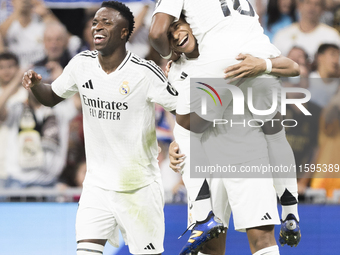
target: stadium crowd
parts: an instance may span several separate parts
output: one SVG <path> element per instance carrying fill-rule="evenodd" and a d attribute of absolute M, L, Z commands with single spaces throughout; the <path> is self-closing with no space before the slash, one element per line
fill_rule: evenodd
<path fill-rule="evenodd" d="M 42 75 L 44 81 L 50 83 L 60 75 L 63 69 L 74 55 L 85 50 L 94 50 L 91 32 L 92 18 L 96 8 L 66 9 L 50 9 L 40 0 L 0 0 L 0 150 L 0 190 L 25 189 L 38 186 L 64 190 L 70 187 L 81 187 L 86 171 L 86 163 L 80 97 L 76 95 L 51 109 L 40 104 L 31 93 L 26 91 L 21 85 L 22 74 L 30 68 Z M 311 201 L 306 198 L 309 190 L 319 191 L 327 196 L 327 200 L 340 203 L 340 191 L 340 153 L 340 93 L 339 88 L 340 62 L 340 0 L 252 0 L 266 34 L 283 55 L 295 61 L 300 67 L 300 76 L 281 80 L 284 86 L 307 88 L 311 93 L 311 100 L 304 106 L 313 114 L 307 117 L 294 105 L 288 105 L 286 118 L 297 120 L 298 126 L 286 128 L 286 135 L 295 155 L 300 201 Z M 157 106 L 156 111 L 157 134 L 159 146 L 159 163 L 161 168 L 167 202 L 185 202 L 185 190 L 180 175 L 169 169 L 168 148 L 173 139 L 172 132 L 174 117 L 162 108 Z M 125 2 L 135 15 L 135 29 L 127 45 L 128 49 L 143 58 L 152 60 L 164 69 L 167 62 L 158 55 L 149 44 L 148 33 L 155 4 L 152 0 Z M 300 98 L 300 93 L 289 93 L 288 98 Z M 327 168 L 326 173 L 316 171 L 320 168 Z M 72 22 L 68 20 L 74 15 Z"/>

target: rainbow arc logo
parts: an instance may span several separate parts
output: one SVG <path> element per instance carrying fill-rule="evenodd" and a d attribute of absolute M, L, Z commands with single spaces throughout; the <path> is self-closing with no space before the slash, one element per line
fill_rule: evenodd
<path fill-rule="evenodd" d="M 199 82 L 197 82 L 197 83 L 207 87 L 208 88 L 216 95 L 222 107 L 222 102 L 220 97 L 216 90 L 211 86 L 205 83 Z M 210 96 L 213 100 L 216 106 L 217 104 L 217 103 L 212 93 L 206 89 L 199 87 L 195 87 L 197 88 L 204 91 L 208 94 L 210 95 Z"/>

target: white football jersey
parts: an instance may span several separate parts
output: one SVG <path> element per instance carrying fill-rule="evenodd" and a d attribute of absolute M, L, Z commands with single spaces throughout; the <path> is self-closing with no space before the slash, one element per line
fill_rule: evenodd
<path fill-rule="evenodd" d="M 248 53 L 261 58 L 275 57 L 280 55 L 280 51 L 275 46 L 271 44 L 268 37 L 263 33 L 263 29 L 259 23 L 257 14 L 251 5 L 247 0 L 158 0 L 154 13 L 165 13 L 174 17 L 178 20 L 182 12 L 187 22 L 189 23 L 194 35 L 198 42 L 200 54 L 200 58 L 216 59 L 233 58 L 240 53 Z"/>
<path fill-rule="evenodd" d="M 202 142 L 212 165 L 217 163 L 220 165 L 224 163 L 231 164 L 238 164 L 261 158 L 268 156 L 267 144 L 261 127 L 252 127 L 247 124 L 253 118 L 245 102 L 245 111 L 244 115 L 233 115 L 233 104 L 230 104 L 224 111 L 222 118 L 228 121 L 228 124 L 208 128 L 204 133 L 202 137 Z M 190 94 L 193 92 L 190 88 L 190 77 L 193 73 L 196 65 L 195 64 L 198 60 L 191 59 L 189 60 L 182 55 L 178 61 L 172 63 L 168 77 L 170 82 L 179 93 L 177 105 L 176 113 L 183 115 L 189 114 L 192 111 L 191 106 L 191 98 Z M 190 132 L 185 132 L 185 130 L 176 126 L 174 130 L 175 139 L 179 144 L 182 153 L 190 156 L 190 147 L 188 143 L 190 143 Z M 256 125 L 256 121 L 252 121 L 252 126 Z M 185 143 L 181 146 L 180 142 Z"/>
<path fill-rule="evenodd" d="M 62 98 L 68 98 L 79 91 L 82 103 L 87 166 L 87 171 L 84 183 L 101 187 L 108 190 L 123 191 L 134 190 L 152 183 L 156 179 L 160 177 L 160 172 L 157 160 L 158 152 L 155 128 L 155 118 L 154 103 L 158 103 L 167 110 L 175 110 L 177 101 L 177 93 L 168 82 L 160 68 L 152 62 L 140 58 L 128 51 L 126 57 L 115 71 L 109 74 L 105 73 L 99 63 L 97 51 L 85 51 L 75 56 L 65 68 L 62 74 L 52 84 L 53 91 Z"/>

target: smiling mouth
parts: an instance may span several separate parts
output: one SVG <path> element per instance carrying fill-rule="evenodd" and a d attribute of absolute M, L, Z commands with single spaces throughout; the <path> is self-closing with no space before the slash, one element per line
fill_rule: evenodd
<path fill-rule="evenodd" d="M 103 41 L 106 37 L 102 35 L 98 35 L 100 34 L 94 36 L 94 43 L 97 44 L 98 44 Z"/>
<path fill-rule="evenodd" d="M 188 35 L 186 35 L 180 42 L 178 45 L 180 47 L 182 47 L 188 40 Z"/>

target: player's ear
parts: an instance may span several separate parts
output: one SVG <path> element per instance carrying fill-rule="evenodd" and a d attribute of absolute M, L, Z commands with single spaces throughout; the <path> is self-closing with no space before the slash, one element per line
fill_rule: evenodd
<path fill-rule="evenodd" d="M 128 28 L 123 28 L 121 32 L 121 39 L 126 41 L 127 35 L 128 37 L 129 32 Z"/>

